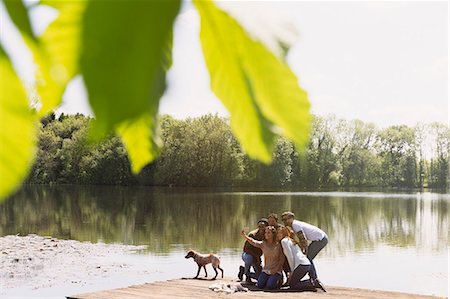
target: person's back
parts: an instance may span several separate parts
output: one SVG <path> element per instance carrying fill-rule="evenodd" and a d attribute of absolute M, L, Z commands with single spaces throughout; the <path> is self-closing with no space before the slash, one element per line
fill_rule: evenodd
<path fill-rule="evenodd" d="M 301 251 L 300 247 L 296 244 L 289 238 L 285 238 L 281 240 L 281 242 L 282 248 L 288 262 L 291 270 L 293 270 L 299 266 L 300 265 L 310 265 L 310 262 L 306 255 Z"/>
<path fill-rule="evenodd" d="M 307 240 L 312 241 L 318 241 L 323 239 L 326 235 L 324 231 L 317 227 L 311 224 L 298 220 L 293 220 L 292 224 L 292 228 L 295 233 L 297 233 L 302 230 L 305 235 Z"/>
<path fill-rule="evenodd" d="M 308 290 L 315 291 L 316 289 L 311 280 L 309 279 L 302 280 L 305 276 L 309 272 L 311 267 L 311 263 L 307 257 L 300 248 L 296 242 L 292 238 L 294 233 L 291 228 L 284 226 L 280 226 L 278 230 L 277 237 L 280 242 L 285 256 L 289 265 L 291 271 L 290 272 L 287 283 L 291 289 L 304 290 Z"/>

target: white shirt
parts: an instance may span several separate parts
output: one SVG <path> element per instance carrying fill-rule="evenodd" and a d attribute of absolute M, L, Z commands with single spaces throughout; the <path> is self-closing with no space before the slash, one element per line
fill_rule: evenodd
<path fill-rule="evenodd" d="M 295 233 L 300 232 L 298 231 L 303 230 L 304 233 L 308 241 L 318 241 L 323 239 L 326 235 L 324 231 L 317 227 L 308 223 L 297 220 L 293 220 L 292 227 Z"/>
<path fill-rule="evenodd" d="M 291 271 L 293 271 L 300 265 L 310 265 L 310 261 L 308 259 L 302 252 L 299 246 L 293 242 L 290 238 L 286 237 L 280 241 L 283 249 L 284 256 L 285 255 L 290 267 Z"/>

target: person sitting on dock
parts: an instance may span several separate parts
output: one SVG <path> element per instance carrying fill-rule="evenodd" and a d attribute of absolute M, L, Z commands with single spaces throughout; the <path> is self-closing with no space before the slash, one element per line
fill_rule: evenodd
<path fill-rule="evenodd" d="M 279 288 L 282 282 L 282 272 L 284 260 L 284 255 L 283 255 L 280 243 L 277 240 L 277 230 L 272 226 L 268 226 L 265 228 L 264 241 L 259 241 L 254 239 L 246 235 L 246 229 L 241 230 L 241 236 L 245 239 L 251 244 L 256 247 L 261 248 L 262 252 L 264 256 L 264 266 L 261 273 L 258 278 L 257 283 L 257 287 L 261 289 L 267 288 L 270 289 L 275 289 Z"/>
<path fill-rule="evenodd" d="M 262 270 L 261 261 L 262 250 L 254 246 L 247 241 L 246 241 L 244 245 L 242 256 L 242 260 L 244 261 L 244 266 L 240 266 L 239 271 L 238 277 L 242 282 L 244 273 L 246 276 L 246 282 L 252 283 L 251 278 L 255 279 L 257 280 Z M 254 239 L 260 241 L 264 240 L 264 235 L 265 229 L 268 224 L 268 220 L 265 218 L 261 218 L 258 222 L 258 228 L 254 230 L 249 233 L 249 237 Z M 251 272 L 251 268 L 252 266 L 255 272 Z"/>

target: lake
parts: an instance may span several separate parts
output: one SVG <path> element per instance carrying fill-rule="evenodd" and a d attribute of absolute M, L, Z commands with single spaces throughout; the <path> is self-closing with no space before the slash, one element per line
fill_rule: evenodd
<path fill-rule="evenodd" d="M 271 212 L 280 213 L 288 210 L 293 211 L 300 220 L 311 223 L 321 228 L 328 234 L 330 242 L 315 260 L 318 275 L 325 285 L 345 286 L 444 296 L 448 296 L 450 227 L 450 194 L 409 192 L 273 192 L 223 191 L 199 189 L 158 188 L 142 187 L 26 186 L 14 196 L 0 205 L 0 236 L 31 233 L 59 238 L 83 241 L 141 245 L 146 245 L 146 250 L 129 256 L 128 262 L 150 269 L 145 276 L 112 278 L 100 284 L 63 290 L 65 296 L 75 292 L 124 286 L 129 284 L 195 275 L 196 267 L 192 261 L 183 259 L 186 250 L 191 248 L 203 252 L 216 252 L 221 255 L 226 276 L 235 277 L 238 271 L 243 241 L 239 234 L 243 227 L 256 227 L 257 220 Z M 31 294 L 42 296 L 60 295 L 62 289 L 57 286 L 46 290 L 38 290 Z"/>

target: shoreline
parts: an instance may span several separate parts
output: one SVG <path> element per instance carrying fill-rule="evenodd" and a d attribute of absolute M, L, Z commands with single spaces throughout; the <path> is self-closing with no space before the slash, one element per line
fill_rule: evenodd
<path fill-rule="evenodd" d="M 0 237 L 0 297 L 34 297 L 45 298 L 57 296 L 63 298 L 72 294 L 76 294 L 121 288 L 141 284 L 152 284 L 170 281 L 174 281 L 174 274 L 166 270 L 171 265 L 161 265 L 153 263 L 146 255 L 138 254 L 144 250 L 144 246 L 82 242 L 74 240 L 64 240 L 46 236 L 30 235 L 24 236 L 12 235 Z M 411 298 L 407 296 L 419 296 L 416 298 L 445 298 L 445 296 L 427 295 L 360 288 L 333 286 L 325 286 L 338 292 L 336 294 L 354 292 L 354 294 L 390 294 L 388 298 Z M 192 264 L 183 259 L 181 266 L 186 265 L 187 273 L 192 273 Z M 225 280 L 219 279 L 215 282 L 237 283 L 229 277 Z M 185 268 L 180 268 L 177 275 L 183 275 Z M 230 268 L 225 274 L 234 273 Z M 215 283 L 207 280 L 206 284 Z M 313 296 L 318 297 L 320 291 Z M 255 295 L 260 292 L 250 292 Z"/>

